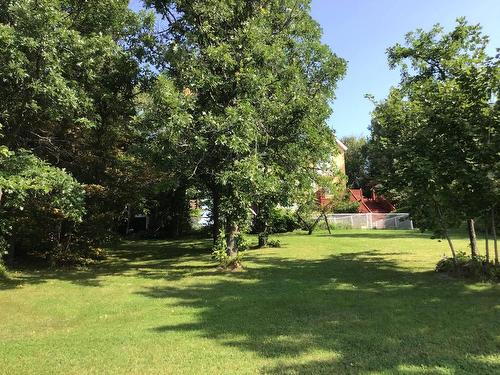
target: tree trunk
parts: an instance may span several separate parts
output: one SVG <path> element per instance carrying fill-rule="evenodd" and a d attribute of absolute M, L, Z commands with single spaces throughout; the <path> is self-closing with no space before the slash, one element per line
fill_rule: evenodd
<path fill-rule="evenodd" d="M 15 259 L 15 245 L 13 242 L 9 247 L 6 261 L 7 265 L 12 266 L 14 265 Z"/>
<path fill-rule="evenodd" d="M 131 217 L 131 208 L 130 204 L 127 204 L 127 223 L 126 228 L 125 235 L 128 235 L 130 231 Z"/>
<path fill-rule="evenodd" d="M 456 257 L 456 253 L 452 242 L 450 237 L 449 236 L 447 228 L 444 222 L 443 216 L 441 208 L 435 199 L 434 200 L 435 206 L 443 232 L 451 250 L 454 264 L 456 265 L 457 261 Z"/>
<path fill-rule="evenodd" d="M 263 232 L 259 234 L 258 239 L 258 247 L 261 248 L 266 247 L 267 245 L 268 236 L 266 232 Z"/>
<path fill-rule="evenodd" d="M 187 222 L 187 217 L 186 217 L 189 212 L 189 203 L 187 200 L 186 194 L 187 190 L 184 184 L 181 184 L 173 193 L 173 197 L 174 203 L 172 208 L 173 210 L 173 217 L 175 221 L 173 224 L 173 234 L 174 238 L 178 238 L 183 234 L 183 230 L 186 226 Z"/>
<path fill-rule="evenodd" d="M 453 261 L 455 264 L 457 263 L 456 254 L 453 243 L 452 242 L 450 237 L 449 236 L 448 232 L 446 228 L 444 228 L 444 233 L 451 251 L 452 253 Z"/>
<path fill-rule="evenodd" d="M 235 223 L 227 223 L 226 230 L 226 251 L 228 256 L 232 257 L 236 256 L 238 252 L 238 247 L 236 239 L 237 239 L 238 231 L 238 225 Z"/>
<path fill-rule="evenodd" d="M 470 241 L 471 253 L 472 258 L 476 258 L 478 254 L 477 253 L 477 243 L 475 230 L 474 225 L 474 221 L 473 219 L 469 219 L 467 220 L 468 228 L 468 232 Z"/>
<path fill-rule="evenodd" d="M 489 241 L 488 224 L 488 219 L 486 219 L 485 222 L 485 249 L 486 261 L 488 264 L 490 260 L 489 247 Z"/>
<path fill-rule="evenodd" d="M 495 264 L 498 268 L 499 262 L 498 250 L 497 243 L 496 231 L 495 220 L 495 213 L 493 208 L 491 211 L 491 215 L 492 233 L 494 247 L 495 259 Z"/>
<path fill-rule="evenodd" d="M 219 236 L 220 232 L 220 197 L 217 191 L 213 191 L 212 198 L 213 199 L 212 216 L 213 223 L 212 232 L 213 243 L 215 244 Z"/>

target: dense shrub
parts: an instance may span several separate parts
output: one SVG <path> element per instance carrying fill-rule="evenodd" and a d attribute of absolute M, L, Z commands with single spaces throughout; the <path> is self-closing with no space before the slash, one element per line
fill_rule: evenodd
<path fill-rule="evenodd" d="M 274 239 L 276 240 L 271 240 L 267 241 L 267 246 L 270 247 L 275 248 L 279 248 L 281 247 L 281 243 L 280 240 Z"/>
<path fill-rule="evenodd" d="M 23 150 L 13 152 L 6 150 L 0 156 L 0 188 L 3 193 L 0 209 L 0 235 L 3 251 L 7 250 L 9 259 L 14 260 L 14 255 L 20 256 L 32 253 L 39 253 L 50 254 L 47 258 L 56 259 L 56 253 L 62 250 L 68 251 L 74 239 L 75 226 L 80 223 L 84 212 L 84 192 L 82 186 L 70 175 L 64 170 L 50 165 L 35 156 L 30 152 Z"/>
<path fill-rule="evenodd" d="M 6 269 L 5 265 L 4 265 L 2 260 L 0 258 L 0 280 L 5 279 L 9 278 L 8 277 L 7 269 Z"/>
<path fill-rule="evenodd" d="M 334 209 L 334 213 L 357 213 L 359 208 L 360 204 L 359 202 L 351 202 L 348 200 L 343 200 L 336 205 Z"/>
<path fill-rule="evenodd" d="M 212 258 L 217 261 L 220 268 L 225 270 L 228 269 L 237 269 L 241 267 L 241 263 L 247 249 L 249 248 L 249 244 L 246 238 L 240 234 L 236 239 L 237 244 L 239 250 L 236 256 L 232 257 L 227 254 L 227 249 L 225 237 L 222 230 L 219 235 L 217 240 L 212 248 Z"/>
<path fill-rule="evenodd" d="M 476 258 L 472 258 L 464 252 L 457 253 L 456 262 L 450 257 L 444 257 L 436 264 L 436 272 L 445 273 L 453 276 L 494 281 L 500 281 L 500 270 L 491 263 L 486 261 L 483 256 L 477 256 Z"/>
<path fill-rule="evenodd" d="M 300 228 L 298 221 L 295 215 L 291 210 L 284 208 L 275 208 L 270 211 L 269 217 L 267 221 L 267 229 L 266 233 L 270 234 L 273 233 L 281 233 L 290 232 Z M 252 228 L 252 233 L 260 233 L 255 222 Z"/>

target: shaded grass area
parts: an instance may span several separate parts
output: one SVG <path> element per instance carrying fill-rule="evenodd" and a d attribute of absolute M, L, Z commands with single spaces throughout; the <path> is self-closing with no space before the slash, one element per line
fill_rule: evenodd
<path fill-rule="evenodd" d="M 220 273 L 210 261 L 208 240 L 127 242 L 111 250 L 113 257 L 92 269 L 75 271 L 18 271 L 11 282 L 3 283 L 0 292 L 0 369 L 7 373 L 149 373 L 390 374 L 500 374 L 500 289 L 498 285 L 468 282 L 446 278 L 433 272 L 434 264 L 447 251 L 446 244 L 419 233 L 407 231 L 365 231 L 343 230 L 330 235 L 322 232 L 312 236 L 297 233 L 278 236 L 283 248 L 247 251 L 244 273 Z M 466 250 L 466 238 L 458 237 L 456 246 Z"/>

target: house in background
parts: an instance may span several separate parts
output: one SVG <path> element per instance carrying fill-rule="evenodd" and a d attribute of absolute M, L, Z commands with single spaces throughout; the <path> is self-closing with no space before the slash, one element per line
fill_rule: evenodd
<path fill-rule="evenodd" d="M 362 189 L 349 189 L 349 198 L 351 202 L 356 202 L 360 203 L 358 211 L 360 213 L 389 213 L 394 211 L 395 207 L 383 196 L 377 196 L 373 188 L 371 191 L 371 196 L 368 198 L 363 195 Z"/>
<path fill-rule="evenodd" d="M 337 148 L 338 152 L 337 154 L 333 156 L 333 162 L 341 172 L 345 174 L 346 173 L 345 160 L 345 153 L 348 149 L 347 146 L 338 139 L 336 139 Z"/>
<path fill-rule="evenodd" d="M 345 175 L 346 171 L 345 164 L 345 151 L 347 150 L 347 146 L 338 139 L 336 139 L 337 151 L 331 158 L 328 163 L 328 168 L 325 170 L 319 168 L 318 173 L 324 176 L 331 175 L 331 171 L 332 167 L 340 172 Z M 323 188 L 316 189 L 316 197 L 318 202 L 320 206 L 325 206 L 331 201 L 332 195 L 327 191 Z M 333 176 L 331 177 L 337 180 L 337 177 Z M 345 184 L 344 189 L 348 188 Z"/>
<path fill-rule="evenodd" d="M 352 202 L 358 202 L 359 206 L 358 213 L 389 213 L 394 211 L 395 207 L 383 196 L 377 196 L 374 190 L 372 189 L 370 197 L 364 197 L 362 189 L 348 189 L 346 185 L 345 188 L 349 194 L 349 200 Z M 346 173 L 346 169 L 345 154 L 347 150 L 347 146 L 338 139 L 336 139 L 337 150 L 338 152 L 332 156 L 331 162 L 336 168 L 344 174 Z M 319 205 L 324 206 L 330 202 L 331 196 L 323 189 L 318 189 L 316 193 Z"/>

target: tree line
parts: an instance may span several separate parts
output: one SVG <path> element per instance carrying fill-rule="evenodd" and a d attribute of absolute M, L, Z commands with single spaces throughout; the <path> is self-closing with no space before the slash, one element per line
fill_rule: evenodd
<path fill-rule="evenodd" d="M 324 177 L 336 173 L 328 163 L 336 149 L 334 132 L 326 124 L 337 83 L 346 72 L 346 62 L 321 43 L 321 28 L 311 17 L 309 0 L 210 0 L 145 0 L 143 12 L 130 11 L 127 0 L 80 1 L 74 0 L 5 0 L 0 5 L 0 251 L 10 260 L 34 254 L 53 263 L 76 262 L 101 256 L 100 248 L 121 230 L 126 233 L 134 213 L 148 213 L 151 230 L 158 235 L 179 236 L 190 224 L 189 201 L 204 201 L 210 207 L 214 244 L 221 243 L 229 257 L 237 257 L 240 231 L 252 217 L 259 233 L 268 234 L 269 221 L 276 207 L 297 206 L 304 219 L 315 205 L 313 186 L 331 186 L 332 192 L 340 189 L 343 180 Z M 499 57 L 487 54 L 488 39 L 479 27 L 459 18 L 455 29 L 447 34 L 439 25 L 428 31 L 418 30 L 407 35 L 405 44 L 388 48 L 389 67 L 401 69 L 401 81 L 383 101 L 376 101 L 368 140 L 347 139 L 347 174 L 350 186 L 363 187 L 376 186 L 416 219 L 420 226 L 448 239 L 455 262 L 457 257 L 448 230 L 467 220 L 473 257 L 477 256 L 474 225 L 478 221 L 494 239 L 494 257 L 497 264 L 496 229 L 499 194 Z"/>
<path fill-rule="evenodd" d="M 1 249 L 12 260 L 34 253 L 56 264 L 99 256 L 100 246 L 111 239 L 123 223 L 129 221 L 135 212 L 148 212 L 156 229 L 177 236 L 189 224 L 189 199 L 206 199 L 212 213 L 214 241 L 223 236 L 230 257 L 238 252 L 238 233 L 252 215 L 259 215 L 265 228 L 265 217 L 279 204 L 286 206 L 308 193 L 318 178 L 316 166 L 330 157 L 335 148 L 335 134 L 326 124 L 337 81 L 345 74 L 346 63 L 321 42 L 321 28 L 311 17 L 309 1 L 283 0 L 232 1 L 168 0 L 144 1 L 145 10 L 134 14 L 126 0 L 82 1 L 72 0 L 6 0 L 0 4 L 0 228 Z"/>

